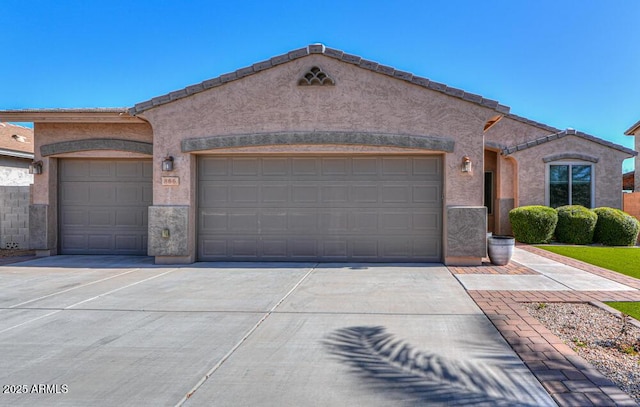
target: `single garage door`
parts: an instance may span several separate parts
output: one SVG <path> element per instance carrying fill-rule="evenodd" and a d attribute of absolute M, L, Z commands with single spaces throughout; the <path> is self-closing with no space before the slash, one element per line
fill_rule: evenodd
<path fill-rule="evenodd" d="M 65 254 L 110 254 L 147 255 L 147 210 L 152 201 L 152 169 L 150 160 L 99 160 L 61 159 L 59 167 L 59 221 L 60 253 Z"/>
<path fill-rule="evenodd" d="M 364 261 L 441 262 L 442 220 L 442 156 L 429 156 L 293 157 L 200 157 L 199 162 L 199 205 L 198 258 L 205 261 L 229 260 L 306 261 Z"/>

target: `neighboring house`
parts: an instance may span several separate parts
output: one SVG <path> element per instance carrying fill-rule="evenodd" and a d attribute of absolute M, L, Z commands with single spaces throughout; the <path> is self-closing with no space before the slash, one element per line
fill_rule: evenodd
<path fill-rule="evenodd" d="M 33 175 L 29 173 L 29 165 L 33 161 L 34 153 L 33 130 L 29 128 L 15 125 L 8 123 L 0 122 L 0 186 L 27 186 L 33 183 Z"/>
<path fill-rule="evenodd" d="M 626 191 L 634 191 L 635 185 L 635 174 L 634 170 L 629 172 L 623 174 L 623 190 Z"/>
<path fill-rule="evenodd" d="M 315 44 L 123 109 L 67 109 L 0 111 L 2 120 L 35 122 L 36 159 L 43 162 L 43 174 L 36 175 L 33 202 L 30 209 L 31 245 L 40 255 L 87 253 L 149 254 L 162 264 L 234 260 L 289 261 L 430 261 L 451 264 L 479 264 L 486 253 L 486 229 L 498 234 L 509 234 L 508 211 L 516 206 L 535 204 L 622 207 L 622 161 L 636 152 L 575 130 L 560 130 L 510 113 L 509 108 L 497 102 L 346 53 Z"/>
<path fill-rule="evenodd" d="M 34 177 L 29 172 L 29 166 L 32 162 L 34 157 L 34 147 L 33 130 L 29 128 L 15 125 L 8 123 L 0 122 L 0 249 L 29 249 L 29 223 L 28 216 L 30 200 L 30 186 L 33 182 Z"/>
<path fill-rule="evenodd" d="M 632 126 L 627 130 L 626 130 L 624 134 L 630 136 L 634 136 L 635 146 L 635 151 L 640 151 L 640 120 Z M 635 177 L 640 173 L 640 164 L 638 156 L 636 156 L 635 161 L 634 182 L 634 188 L 631 189 L 634 191 L 640 191 L 640 181 L 637 183 L 635 183 L 635 180 L 639 179 L 639 177 Z"/>

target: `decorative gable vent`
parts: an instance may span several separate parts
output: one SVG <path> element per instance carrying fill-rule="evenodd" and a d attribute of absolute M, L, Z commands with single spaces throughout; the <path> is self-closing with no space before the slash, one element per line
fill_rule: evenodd
<path fill-rule="evenodd" d="M 303 77 L 299 79 L 298 84 L 300 86 L 311 86 L 315 85 L 319 86 L 330 85 L 335 85 L 334 79 L 332 79 L 318 67 L 314 66 L 306 73 L 305 73 Z"/>

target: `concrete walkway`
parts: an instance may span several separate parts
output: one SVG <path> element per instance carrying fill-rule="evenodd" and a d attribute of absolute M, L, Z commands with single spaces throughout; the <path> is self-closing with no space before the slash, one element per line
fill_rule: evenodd
<path fill-rule="evenodd" d="M 470 295 L 558 404 L 562 406 L 638 406 L 634 401 L 577 354 L 566 344 L 527 313 L 520 303 L 531 302 L 589 302 L 599 306 L 604 301 L 640 301 L 640 281 L 620 274 L 529 246 L 516 247 L 511 265 L 499 267 L 486 264 L 482 267 L 450 267 L 451 271 L 462 284 Z"/>

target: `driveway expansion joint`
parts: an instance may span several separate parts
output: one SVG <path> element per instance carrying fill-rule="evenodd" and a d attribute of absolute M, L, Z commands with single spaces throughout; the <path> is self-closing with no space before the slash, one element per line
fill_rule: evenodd
<path fill-rule="evenodd" d="M 271 314 L 275 313 L 275 311 L 308 277 L 318 267 L 319 263 L 315 263 L 300 279 L 270 310 L 266 312 L 256 324 L 248 330 L 242 338 L 209 370 L 195 385 L 182 399 L 177 402 L 175 406 L 178 407 L 183 406 L 186 401 L 189 400 L 198 389 L 221 367 L 260 326 Z"/>

